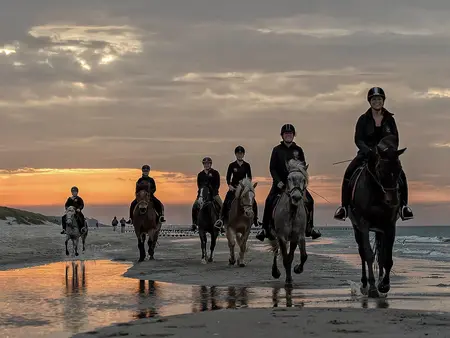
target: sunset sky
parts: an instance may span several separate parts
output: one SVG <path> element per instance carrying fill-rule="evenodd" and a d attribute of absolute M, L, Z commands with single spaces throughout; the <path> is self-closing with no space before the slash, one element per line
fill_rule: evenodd
<path fill-rule="evenodd" d="M 450 196 L 450 113 L 450 62 L 450 3 L 446 0 L 416 1 L 320 0 L 312 2 L 284 0 L 176 0 L 153 1 L 83 0 L 4 0 L 0 17 L 0 205 L 41 208 L 63 204 L 75 184 L 89 206 L 127 205 L 133 197 L 134 183 L 139 176 L 141 164 L 151 164 L 158 186 L 157 196 L 167 205 L 188 205 L 195 199 L 195 176 L 202 169 L 201 157 L 212 156 L 215 168 L 225 175 L 228 163 L 234 159 L 233 148 L 239 144 L 247 148 L 247 158 L 260 184 L 257 188 L 258 203 L 263 203 L 269 186 L 268 162 L 271 150 L 279 141 L 279 131 L 282 124 L 293 123 L 298 131 L 297 142 L 304 148 L 312 177 L 311 188 L 328 199 L 330 203 L 313 194 L 323 213 L 320 217 L 332 223 L 332 215 L 339 202 L 340 184 L 346 164 L 333 166 L 334 162 L 353 158 L 356 150 L 353 140 L 355 121 L 367 109 L 366 92 L 372 86 L 383 86 L 388 97 L 386 105 L 395 115 L 400 130 L 401 146 L 408 148 L 401 160 L 410 182 L 411 206 L 422 213 L 409 223 L 448 224 Z M 226 192 L 223 179 L 222 197 Z"/>

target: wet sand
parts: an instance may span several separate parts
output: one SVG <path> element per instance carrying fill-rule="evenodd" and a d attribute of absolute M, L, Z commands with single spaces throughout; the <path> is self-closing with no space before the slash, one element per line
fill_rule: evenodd
<path fill-rule="evenodd" d="M 281 331 L 288 336 L 302 334 L 308 336 L 324 337 L 328 336 L 339 337 L 361 334 L 370 337 L 398 337 L 406 334 L 410 337 L 443 336 L 448 333 L 448 315 L 405 310 L 365 309 L 330 309 L 350 306 L 342 301 L 331 300 L 329 309 L 266 309 L 223 310 L 156 319 L 144 319 L 124 324 L 118 324 L 76 337 L 110 337 L 114 336 L 145 337 L 203 337 L 216 335 L 224 337 L 247 337 L 252 334 L 262 337 L 269 337 Z M 156 249 L 155 260 L 135 264 L 124 273 L 125 277 L 182 284 L 218 286 L 239 286 L 284 288 L 284 272 L 281 264 L 282 278 L 275 281 L 271 276 L 271 256 L 265 244 L 252 240 L 247 257 L 247 266 L 243 268 L 228 266 L 228 249 L 226 239 L 221 237 L 216 248 L 215 262 L 204 265 L 200 264 L 200 244 L 198 238 L 180 238 L 162 237 Z M 1 225 L 0 248 L 0 270 L 29 266 L 51 262 L 74 260 L 64 255 L 64 236 L 59 234 L 60 230 L 58 226 L 43 225 L 39 226 Z M 349 280 L 359 282 L 360 270 L 354 257 L 332 257 L 310 253 L 303 275 L 294 275 L 294 289 L 315 290 L 325 296 L 338 288 L 350 296 Z M 87 251 L 78 258 L 82 260 L 105 259 L 134 263 L 138 256 L 135 234 L 114 232 L 110 228 L 90 229 L 87 244 Z M 420 286 L 411 284 L 403 274 L 398 273 L 392 277 L 393 288 L 413 289 Z M 396 262 L 398 271 L 410 273 L 412 267 L 402 266 Z M 314 242 L 308 241 L 308 252 L 314 251 Z M 447 280 L 448 274 L 443 268 L 443 273 Z M 424 270 L 427 264 L 423 261 Z"/>
<path fill-rule="evenodd" d="M 336 338 L 347 337 L 376 337 L 389 338 L 406 337 L 410 338 L 435 337 L 449 337 L 450 314 L 423 313 L 415 311 L 396 310 L 346 309 L 313 309 L 279 308 L 277 309 L 252 309 L 228 310 L 209 312 L 155 319 L 144 319 L 128 323 L 123 323 L 96 331 L 75 335 L 76 338 L 89 337 L 114 337 L 118 336 L 133 337 L 144 337 L 203 338 L 216 336 L 221 337 L 246 338 L 250 337 L 271 338 L 281 335 L 285 337 L 332 337 Z"/>

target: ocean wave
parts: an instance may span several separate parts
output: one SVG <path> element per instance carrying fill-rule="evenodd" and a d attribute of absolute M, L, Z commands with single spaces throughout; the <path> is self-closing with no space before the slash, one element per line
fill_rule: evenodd
<path fill-rule="evenodd" d="M 399 249 L 394 249 L 394 252 L 397 253 L 407 255 L 412 255 L 416 256 L 416 255 L 432 257 L 448 257 L 449 253 L 443 252 L 436 250 L 431 249 L 427 250 L 421 249 L 417 249 L 401 248 Z"/>
<path fill-rule="evenodd" d="M 448 243 L 450 242 L 450 238 L 438 237 L 429 237 L 413 235 L 411 236 L 397 236 L 396 238 L 396 242 L 404 244 L 405 243 Z"/>

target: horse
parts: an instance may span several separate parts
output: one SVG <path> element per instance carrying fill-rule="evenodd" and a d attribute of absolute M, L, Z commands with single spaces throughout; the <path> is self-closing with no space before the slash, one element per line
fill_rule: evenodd
<path fill-rule="evenodd" d="M 86 232 L 82 233 L 80 232 L 79 227 L 80 218 L 76 215 L 76 211 L 75 207 L 71 206 L 66 209 L 66 236 L 65 243 L 66 255 L 69 256 L 68 245 L 68 241 L 72 239 L 72 244 L 75 256 L 79 256 L 78 250 L 79 238 L 81 237 L 83 246 L 82 251 L 85 252 L 85 244 L 86 238 L 88 234 L 88 228 L 86 222 L 85 223 Z"/>
<path fill-rule="evenodd" d="M 230 251 L 229 264 L 233 266 L 236 262 L 234 249 L 237 241 L 240 250 L 237 262 L 239 267 L 245 267 L 244 254 L 245 256 L 247 242 L 250 232 L 254 217 L 253 205 L 255 197 L 255 189 L 257 185 L 257 182 L 253 184 L 250 178 L 245 178 L 240 181 L 235 191 L 235 197 L 231 204 L 229 215 L 229 220 L 227 225 L 226 234 L 228 242 L 228 246 Z"/>
<path fill-rule="evenodd" d="M 138 262 L 143 262 L 146 256 L 145 245 L 146 235 L 148 235 L 148 252 L 150 260 L 154 260 L 154 252 L 161 227 L 161 223 L 157 221 L 157 215 L 152 201 L 150 197 L 150 193 L 146 190 L 139 190 L 136 194 L 136 199 L 137 203 L 133 211 L 133 223 L 135 234 L 138 240 L 139 257 Z"/>
<path fill-rule="evenodd" d="M 392 134 L 383 138 L 375 148 L 376 155 L 357 170 L 351 179 L 352 196 L 348 214 L 353 226 L 355 239 L 357 243 L 362 265 L 361 292 L 371 298 L 378 298 L 380 293 L 387 294 L 390 289 L 390 273 L 393 265 L 392 252 L 395 239 L 396 223 L 399 217 L 400 204 L 399 181 L 402 168 L 399 158 L 406 150 L 406 148 L 398 150 L 398 138 Z M 376 287 L 373 268 L 374 254 L 370 242 L 369 231 L 376 232 L 376 246 L 378 253 L 379 277 L 378 284 Z M 366 263 L 369 275 L 367 279 Z"/>
<path fill-rule="evenodd" d="M 208 262 L 213 262 L 213 255 L 220 229 L 214 226 L 219 217 L 219 213 L 215 205 L 214 198 L 212 194 L 212 189 L 209 185 L 205 185 L 200 187 L 197 200 L 198 208 L 197 224 L 201 245 L 202 254 L 201 263 L 205 264 Z M 207 242 L 207 233 L 211 235 L 210 255 L 208 259 L 206 248 Z"/>
<path fill-rule="evenodd" d="M 301 258 L 300 263 L 294 267 L 294 273 L 299 274 L 303 272 L 304 266 L 307 259 L 305 235 L 307 224 L 307 214 L 304 203 L 306 189 L 309 183 L 308 165 L 295 159 L 291 159 L 286 164 L 288 172 L 287 184 L 280 197 L 274 209 L 273 216 L 275 235 L 275 240 L 270 241 L 271 250 L 274 254 L 272 269 L 272 276 L 277 280 L 281 275 L 280 271 L 277 266 L 277 259 L 280 249 L 283 260 L 283 264 L 286 272 L 285 287 L 291 288 L 293 283 L 291 269 L 295 251 L 299 245 Z M 288 242 L 290 244 L 289 253 L 287 247 Z"/>

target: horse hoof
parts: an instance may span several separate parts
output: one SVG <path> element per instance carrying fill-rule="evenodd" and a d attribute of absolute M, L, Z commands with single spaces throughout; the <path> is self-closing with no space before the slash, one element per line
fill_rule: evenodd
<path fill-rule="evenodd" d="M 150 256 L 149 259 L 150 260 L 155 260 L 154 256 Z"/>
<path fill-rule="evenodd" d="M 138 260 L 138 262 L 143 262 L 145 259 L 145 257 L 140 257 Z"/>
<path fill-rule="evenodd" d="M 69 256 L 69 252 L 66 252 L 66 256 Z"/>
<path fill-rule="evenodd" d="M 378 291 L 376 287 L 370 287 L 368 293 L 368 297 L 371 298 L 379 298 L 380 296 Z"/>
<path fill-rule="evenodd" d="M 378 290 L 380 293 L 387 294 L 390 290 L 390 284 L 379 284 L 378 286 Z"/>
<path fill-rule="evenodd" d="M 297 265 L 295 265 L 294 269 L 294 273 L 299 274 L 303 272 L 303 266 L 299 264 Z"/>
<path fill-rule="evenodd" d="M 289 289 L 293 287 L 293 282 L 291 281 L 286 281 L 285 284 L 285 288 L 289 288 Z"/>
<path fill-rule="evenodd" d="M 279 279 L 281 275 L 281 273 L 279 269 L 273 269 L 272 272 L 272 277 L 276 279 Z"/>
<path fill-rule="evenodd" d="M 201 264 L 207 264 L 207 263 L 206 259 L 202 259 L 201 262 Z"/>
<path fill-rule="evenodd" d="M 239 265 L 239 267 L 245 267 L 246 266 L 245 262 L 240 262 Z"/>
<path fill-rule="evenodd" d="M 233 266 L 234 264 L 235 266 L 236 261 L 233 259 L 229 259 L 229 265 Z"/>
<path fill-rule="evenodd" d="M 367 285 L 366 287 L 361 286 L 360 289 L 361 294 L 365 296 L 369 295 L 368 294 L 368 289 Z"/>
<path fill-rule="evenodd" d="M 75 253 L 75 256 L 79 256 L 79 253 Z"/>
<path fill-rule="evenodd" d="M 212 263 L 213 262 L 213 258 L 211 256 L 208 260 L 209 263 Z"/>

